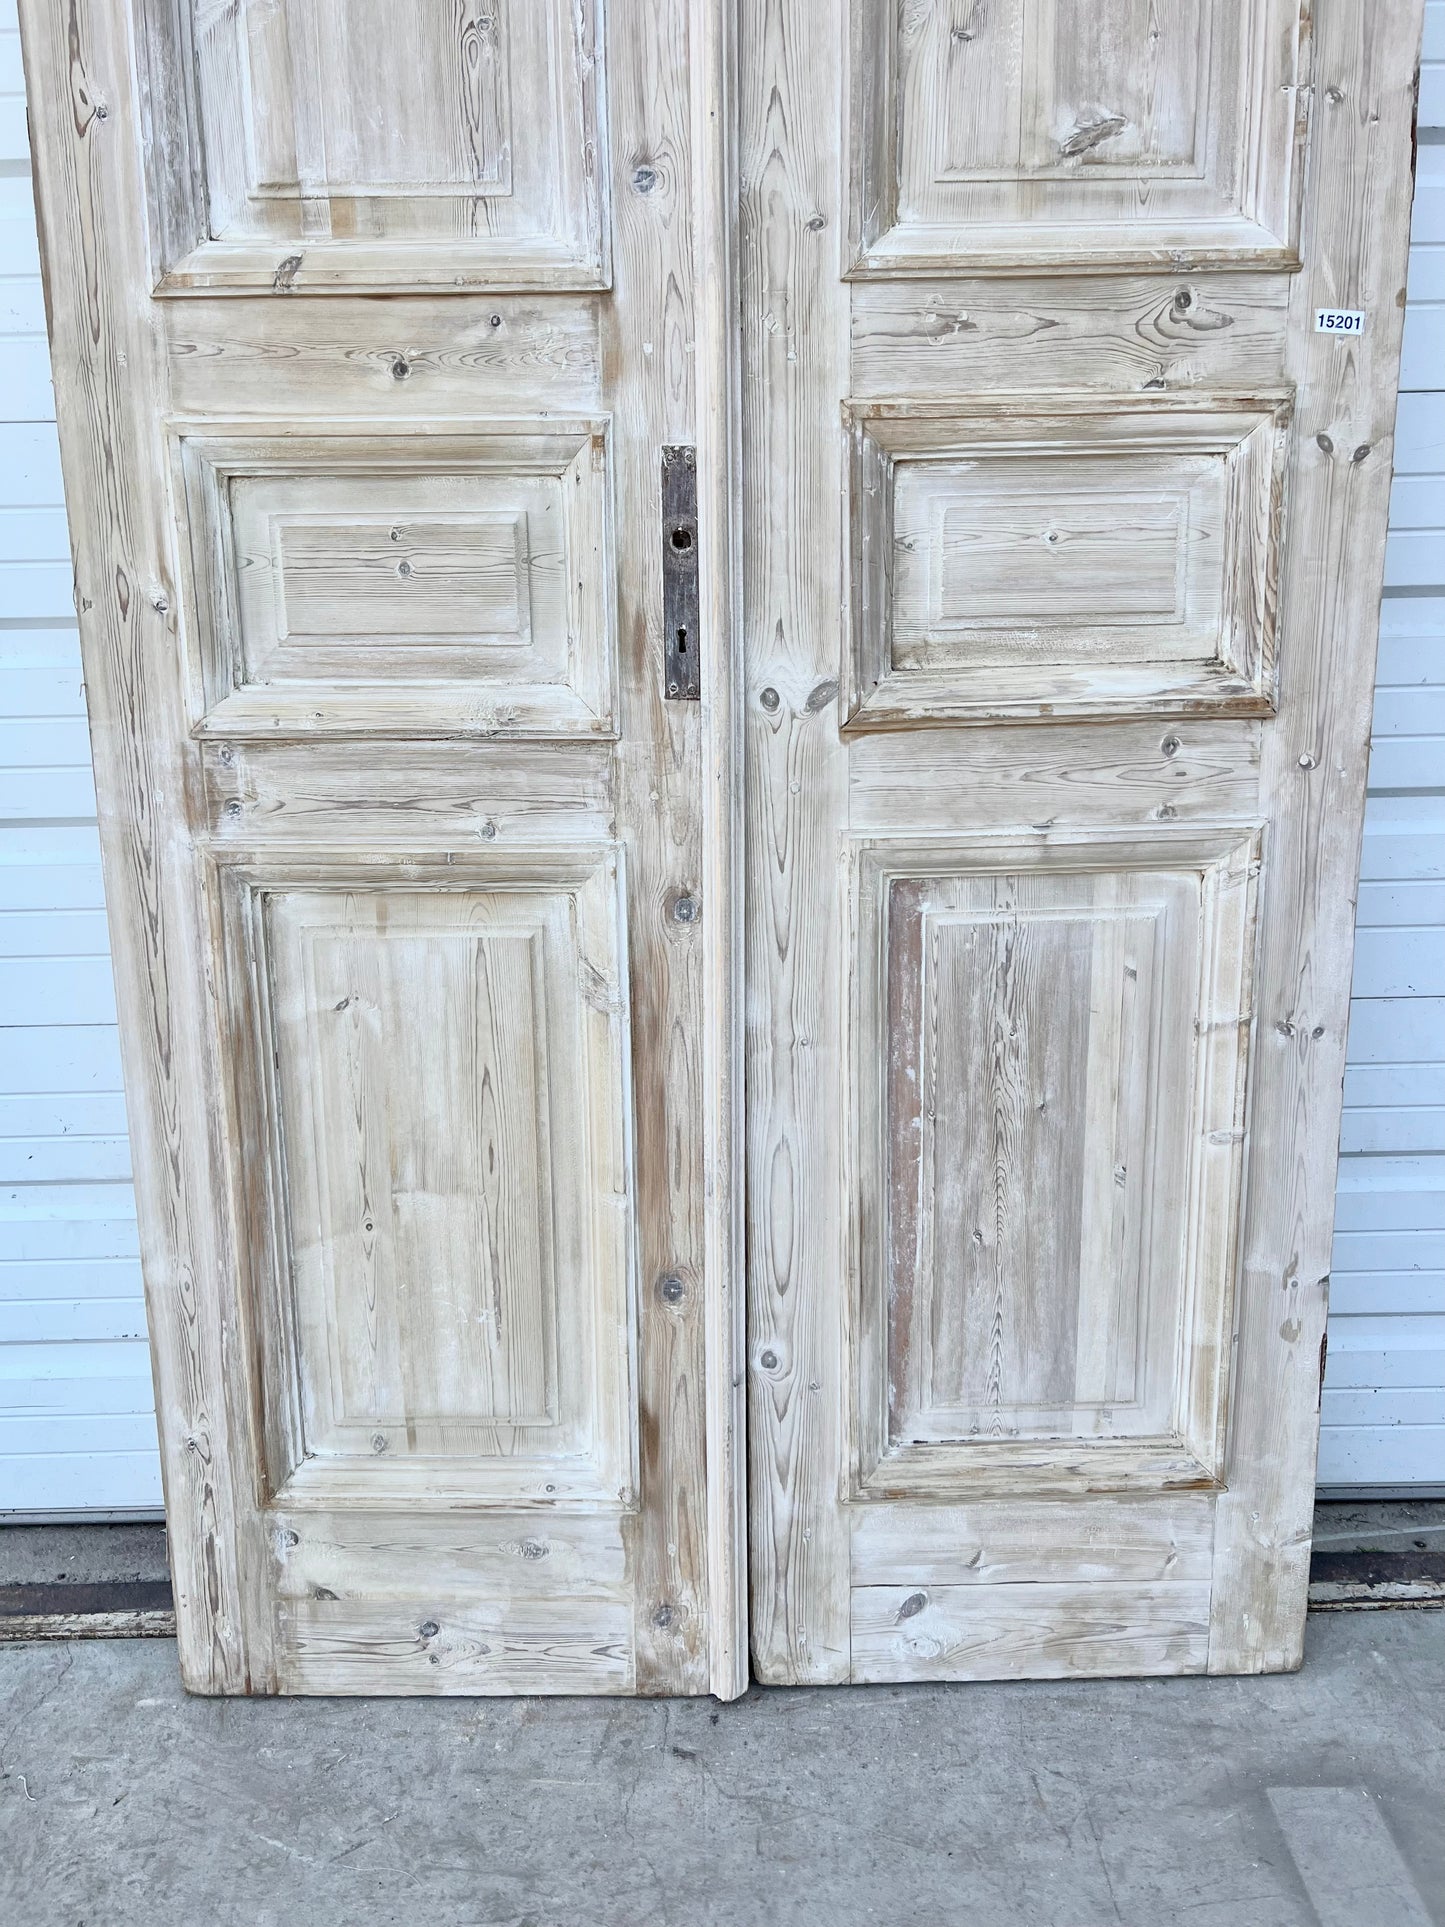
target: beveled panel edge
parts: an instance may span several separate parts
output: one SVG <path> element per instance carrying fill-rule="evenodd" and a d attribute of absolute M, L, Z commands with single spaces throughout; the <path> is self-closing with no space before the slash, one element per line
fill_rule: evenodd
<path fill-rule="evenodd" d="M 1186 240 L 1159 224 L 1147 241 L 1088 252 L 1080 242 L 1088 224 L 1055 224 L 1059 238 L 1051 247 L 1039 243 L 1040 224 L 1031 224 L 1031 246 L 1000 247 L 1000 223 L 944 227 L 947 242 L 929 243 L 922 238 L 940 230 L 897 221 L 897 142 L 896 33 L 886 23 L 897 15 L 879 5 L 875 22 L 864 19 L 872 0 L 849 0 L 843 84 L 843 198 L 846 215 L 840 277 L 854 283 L 964 276 L 986 278 L 1050 274 L 1080 276 L 1143 272 L 1236 271 L 1295 274 L 1303 267 L 1300 244 L 1313 87 L 1314 41 L 1307 12 L 1281 0 L 1280 13 L 1295 12 L 1292 130 L 1287 144 L 1283 234 L 1241 210 L 1214 222 L 1194 223 L 1195 232 L 1213 225 L 1213 237 Z M 1270 80 L 1257 34 L 1246 81 Z"/>
<path fill-rule="evenodd" d="M 565 1509 L 632 1514 L 640 1509 L 637 1421 L 637 1253 L 631 1206 L 636 1194 L 630 1040 L 625 847 L 615 840 L 596 838 L 562 845 L 445 846 L 381 852 L 335 844 L 202 844 L 198 854 L 205 878 L 213 972 L 212 1019 L 234 1030 L 231 1070 L 214 1100 L 225 1122 L 227 1199 L 237 1229 L 235 1300 L 256 1449 L 254 1503 L 261 1509 L 357 1510 L 363 1512 Z M 269 1007 L 272 988 L 259 921 L 261 895 L 269 885 L 343 893 L 369 882 L 406 891 L 596 890 L 593 916 L 606 922 L 616 974 L 613 984 L 579 951 L 578 1007 L 604 1018 L 611 1032 L 606 1093 L 588 1090 L 589 1107 L 608 1106 L 619 1180 L 600 1207 L 595 1182 L 587 1190 L 592 1236 L 611 1246 L 626 1310 L 617 1330 L 599 1320 L 588 1397 L 600 1449 L 589 1456 L 516 1456 L 524 1488 L 505 1484 L 506 1467 L 488 1467 L 435 1456 L 414 1461 L 425 1468 L 411 1484 L 401 1479 L 395 1498 L 368 1482 L 365 1462 L 304 1451 L 293 1280 L 282 1254 L 285 1161 Z M 268 1155 L 254 1156 L 259 1133 Z M 547 1467 L 573 1468 L 565 1477 Z"/>
<path fill-rule="evenodd" d="M 179 531 L 182 621 L 190 731 L 196 740 L 277 742 L 333 739 L 615 742 L 620 734 L 616 559 L 614 422 L 609 410 L 574 413 L 457 417 L 335 418 L 169 415 L 164 424 Z M 222 477 L 363 472 L 380 458 L 394 459 L 399 474 L 487 473 L 482 457 L 490 447 L 509 448 L 514 472 L 561 475 L 585 455 L 589 442 L 601 464 L 597 497 L 599 580 L 591 588 L 601 621 L 591 649 L 593 674 L 554 684 L 425 681 L 361 687 L 306 682 L 240 685 L 216 694 L 239 641 L 232 523 L 221 511 Z M 318 455 L 344 449 L 347 459 L 328 470 Z M 219 553 L 209 536 L 212 524 L 219 530 Z"/>
<path fill-rule="evenodd" d="M 206 153 L 188 0 L 131 0 L 127 13 L 144 145 L 142 164 L 151 291 L 159 299 L 213 296 L 375 295 L 606 291 L 612 284 L 612 214 L 610 180 L 599 164 L 606 150 L 607 82 L 605 0 L 585 0 L 573 9 L 577 31 L 587 31 L 587 45 L 580 47 L 582 157 L 587 186 L 583 246 L 545 236 L 529 246 L 508 242 L 497 248 L 455 240 L 362 244 L 340 241 L 307 245 L 230 242 L 210 236 Z"/>
<path fill-rule="evenodd" d="M 1204 389 L 1119 392 L 1076 390 L 846 399 L 841 407 L 847 450 L 844 495 L 844 736 L 853 736 L 931 726 L 1200 716 L 1269 717 L 1277 710 L 1277 637 L 1280 569 L 1295 393 L 1291 384 L 1270 384 L 1253 393 Z M 1225 454 L 1267 434 L 1268 458 L 1257 462 L 1266 485 L 1257 504 L 1259 526 L 1240 530 L 1225 556 L 1225 596 L 1247 584 L 1259 601 L 1260 626 L 1241 654 L 1198 663 L 990 666 L 968 676 L 978 693 L 959 690 L 960 676 L 946 670 L 894 672 L 887 667 L 892 563 L 892 469 L 896 455 L 970 446 L 966 436 L 947 437 L 950 424 L 969 424 L 992 447 L 1025 446 L 1025 436 L 1011 434 L 1012 425 L 1101 421 L 1122 427 L 1121 445 L 1172 417 L 1177 441 L 1159 446 Z"/>
<path fill-rule="evenodd" d="M 844 832 L 839 841 L 850 918 L 841 994 L 844 1013 L 842 1212 L 847 1270 L 849 1429 L 845 1502 L 915 1500 L 959 1506 L 977 1499 L 1101 1492 L 1225 1491 L 1227 1472 L 1231 1334 L 1239 1286 L 1248 1156 L 1247 1105 L 1253 1034 L 1258 890 L 1266 834 L 1263 824 L 1208 822 L 1193 825 L 883 834 Z M 1180 1313 L 1180 1347 L 1191 1341 L 1195 1369 L 1179 1373 L 1173 1428 L 1159 1437 L 1095 1442 L 1075 1439 L 888 1448 L 886 1352 L 881 1331 L 870 1331 L 867 1267 L 878 1189 L 864 1184 L 868 1065 L 863 1052 L 865 1007 L 878 993 L 871 976 L 886 961 L 876 891 L 894 876 L 1006 873 L 1016 869 L 1071 874 L 1161 869 L 1199 872 L 1201 887 L 1196 1059 L 1191 1086 L 1185 1256 Z M 1201 1311 L 1200 1249 L 1207 1236 L 1215 1239 L 1220 1270 L 1218 1301 L 1212 1319 Z M 1232 975 L 1220 913 L 1231 892 L 1240 915 L 1238 975 Z M 877 1105 L 873 1171 L 886 1170 L 883 1106 Z M 1212 1129 L 1199 1112 L 1211 1099 L 1230 1122 Z M 1229 1201 L 1221 1226 L 1217 1206 L 1221 1185 Z M 1219 1154 L 1202 1168 L 1201 1143 Z"/>

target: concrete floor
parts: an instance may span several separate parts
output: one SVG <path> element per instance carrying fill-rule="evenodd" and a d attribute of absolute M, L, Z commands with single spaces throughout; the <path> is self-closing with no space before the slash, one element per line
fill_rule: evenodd
<path fill-rule="evenodd" d="M 1396 1611 L 1314 1616 L 1305 1671 L 1283 1678 L 753 1692 L 739 1704 L 581 1701 L 197 1701 L 181 1693 L 168 1640 L 0 1647 L 0 1922 L 5 1927 L 645 1927 L 1291 1927 L 1445 1927 L 1445 1613 Z"/>

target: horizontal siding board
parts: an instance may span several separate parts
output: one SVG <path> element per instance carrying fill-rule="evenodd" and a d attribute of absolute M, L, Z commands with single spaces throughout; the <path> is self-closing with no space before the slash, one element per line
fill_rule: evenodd
<path fill-rule="evenodd" d="M 1445 1061 L 1429 1062 L 1411 1060 L 1404 1063 L 1387 1063 L 1372 1065 L 1353 1065 L 1347 1070 L 1344 1089 L 1346 1110 L 1371 1108 L 1393 1103 L 1415 1108 L 1445 1104 Z"/>
<path fill-rule="evenodd" d="M 1445 1426 L 1396 1426 L 1362 1427 L 1328 1426 L 1322 1430 L 1318 1472 L 1319 1485 L 1326 1487 L 1368 1486 L 1407 1488 L 1413 1486 L 1445 1487 Z"/>
<path fill-rule="evenodd" d="M 24 507 L 61 505 L 64 501 L 57 433 L 53 423 L 0 421 L 0 507 Z"/>
<path fill-rule="evenodd" d="M 75 958 L 51 960 L 43 970 L 36 970 L 29 959 L 0 959 L 0 1009 L 7 1023 L 22 1027 L 76 1024 L 85 1025 L 114 1024 L 116 1016 L 112 974 L 109 958 Z"/>
<path fill-rule="evenodd" d="M 107 924 L 103 907 L 88 908 L 0 909 L 0 953 L 13 958 L 28 957 L 38 959 L 57 956 L 104 956 L 108 954 Z M 84 873 L 64 880 L 72 894 L 83 902 L 90 893 L 88 876 Z M 54 872 L 41 872 L 35 883 L 35 890 L 43 889 L 48 875 L 52 890 L 59 891 Z M 12 882 L 12 874 L 0 867 L 0 906 L 4 901 L 6 885 Z M 23 866 L 37 872 L 40 866 Z"/>
<path fill-rule="evenodd" d="M 1364 999 L 1437 999 L 1445 996 L 1445 948 L 1438 929 L 1427 927 L 1397 927 L 1386 930 L 1363 928 L 1357 935 L 1353 986 L 1354 996 Z"/>
<path fill-rule="evenodd" d="M 1420 1270 L 1400 1273 L 1380 1272 L 1334 1272 L 1330 1289 L 1331 1318 L 1367 1315 L 1445 1316 L 1445 1270 L 1428 1271 Z"/>
<path fill-rule="evenodd" d="M 1445 1230 L 1445 1156 L 1419 1156 L 1342 1160 L 1337 1197 L 1336 1232 L 1437 1232 Z"/>
<path fill-rule="evenodd" d="M 118 1036 L 114 1023 L 22 1026 L 0 1029 L 0 1096 L 29 1095 L 56 1089 L 77 1092 L 120 1092 L 122 1083 Z"/>
<path fill-rule="evenodd" d="M 1445 1381 L 1438 1384 L 1404 1388 L 1378 1387 L 1343 1390 L 1325 1389 L 1321 1402 L 1322 1422 L 1328 1426 L 1424 1426 L 1445 1425 Z"/>
<path fill-rule="evenodd" d="M 0 820 L 12 822 L 94 818 L 96 808 L 92 771 L 87 767 L 69 767 L 14 770 L 0 769 Z"/>
<path fill-rule="evenodd" d="M 104 1513 L 159 1512 L 163 1504 L 158 1453 L 153 1439 L 141 1450 L 124 1450 L 93 1440 L 88 1448 L 70 1452 L 37 1453 L 0 1459 L 0 1515 L 45 1516 L 85 1511 Z"/>
<path fill-rule="evenodd" d="M 14 1188 L 0 1190 L 0 1240 L 11 1261 L 18 1263 L 84 1263 L 90 1260 L 137 1259 L 140 1253 L 130 1185 Z"/>

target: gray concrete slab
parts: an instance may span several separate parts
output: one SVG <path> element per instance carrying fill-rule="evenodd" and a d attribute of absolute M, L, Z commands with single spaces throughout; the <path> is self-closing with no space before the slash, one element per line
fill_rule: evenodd
<path fill-rule="evenodd" d="M 166 1580 L 168 1576 L 165 1526 L 150 1524 L 99 1525 L 88 1523 L 34 1525 L 26 1524 L 0 1524 L 0 1586 L 70 1584 Z"/>
<path fill-rule="evenodd" d="M 1314 1617 L 1305 1671 L 1295 1677 L 754 1692 L 741 1702 L 465 1701 L 197 1701 L 182 1694 L 169 1641 L 0 1647 L 0 1921 L 7 1927 L 646 1927 L 1330 1927 L 1445 1927 L 1445 1613 L 1409 1611 Z"/>

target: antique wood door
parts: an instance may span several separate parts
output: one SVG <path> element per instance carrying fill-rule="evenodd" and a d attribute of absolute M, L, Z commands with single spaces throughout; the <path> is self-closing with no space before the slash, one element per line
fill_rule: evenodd
<path fill-rule="evenodd" d="M 720 18 L 670 0 L 25 0 L 22 12 L 57 386 L 122 1021 L 183 1669 L 203 1692 L 738 1692 L 746 1671 L 734 1434 L 731 902 L 729 654 L 697 675 L 697 625 L 724 617 L 727 456 L 722 315 Z M 663 527 L 663 451 L 699 447 L 700 515 L 678 454 Z"/>
<path fill-rule="evenodd" d="M 735 1398 L 749 1383 L 754 1663 L 775 1681 L 1285 1668 L 1300 1656 L 1350 945 L 1403 284 L 1417 0 L 527 0 L 23 1 L 41 212 L 120 991 L 186 1679 L 208 1691 L 738 1691 L 745 1676 Z M 734 1347 L 742 1176 L 733 1166 L 738 903 L 746 914 L 748 1354 Z M 734 890 L 735 729 L 745 739 L 742 892 Z"/>
<path fill-rule="evenodd" d="M 746 659 L 750 1469 L 754 1664 L 777 1682 L 1287 1669 L 1301 1657 L 1351 946 L 1404 284 L 1419 0 L 738 0 L 743 630 Z"/>

